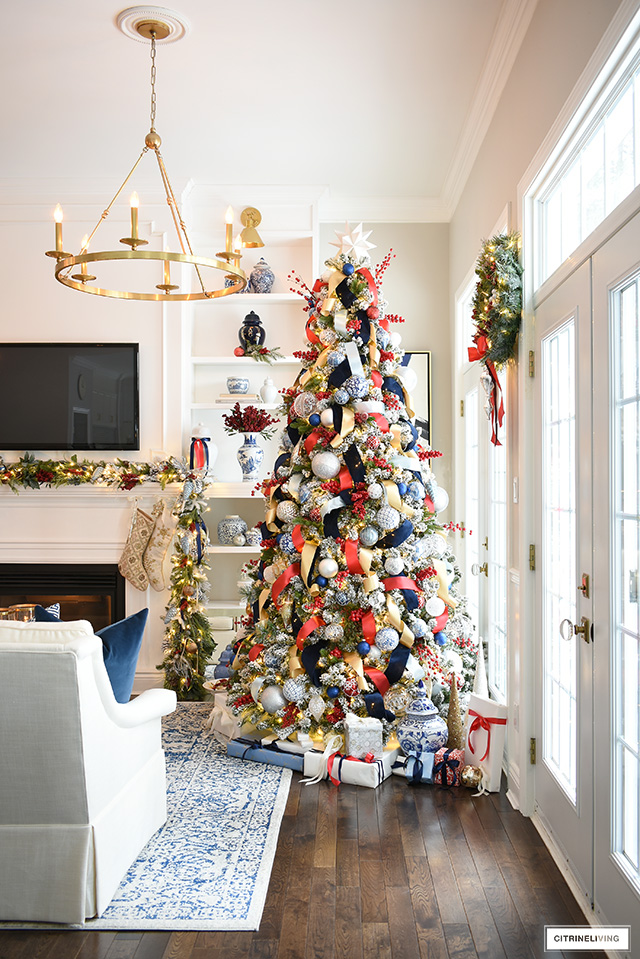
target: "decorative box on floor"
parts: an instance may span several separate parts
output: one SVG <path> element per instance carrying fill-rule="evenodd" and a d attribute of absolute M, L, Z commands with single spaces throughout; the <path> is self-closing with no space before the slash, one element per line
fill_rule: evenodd
<path fill-rule="evenodd" d="M 227 690 L 214 692 L 214 706 L 205 724 L 205 728 L 209 730 L 217 741 L 224 745 L 230 740 L 239 737 L 242 733 L 242 725 L 227 704 Z"/>
<path fill-rule="evenodd" d="M 381 758 L 377 760 L 372 755 L 368 758 L 358 759 L 339 752 L 341 737 L 334 737 L 327 745 L 324 752 L 314 750 L 306 752 L 304 756 L 304 777 L 309 777 L 308 784 L 329 778 L 336 786 L 345 783 L 375 788 L 391 775 L 393 764 L 400 752 L 399 746 L 388 747 L 384 750 Z"/>
<path fill-rule="evenodd" d="M 467 763 L 479 767 L 483 773 L 483 788 L 490 792 L 499 791 L 500 787 L 508 708 L 486 698 L 470 693 L 466 738 L 465 758 Z"/>
<path fill-rule="evenodd" d="M 276 765 L 288 768 L 302 773 L 304 765 L 304 759 L 303 755 L 285 750 L 276 742 L 265 743 L 260 739 L 254 739 L 246 736 L 229 741 L 227 745 L 227 755 L 256 762 Z"/>
<path fill-rule="evenodd" d="M 433 770 L 433 782 L 438 785 L 446 787 L 461 785 L 461 772 L 465 764 L 465 755 L 463 750 L 457 749 L 448 749 L 443 747 L 437 751 L 434 757 Z"/>
<path fill-rule="evenodd" d="M 410 784 L 419 783 L 433 783 L 433 778 L 434 756 L 434 752 L 424 752 L 419 756 L 415 755 L 401 756 L 393 763 L 392 770 L 393 774 L 402 776 L 406 778 Z"/>
<path fill-rule="evenodd" d="M 370 754 L 377 760 L 382 758 L 384 749 L 383 742 L 383 730 L 381 721 L 373 717 L 366 717 L 362 718 L 349 712 L 344 720 L 345 738 L 345 751 L 347 755 L 352 756 L 358 759 L 363 759 Z"/>

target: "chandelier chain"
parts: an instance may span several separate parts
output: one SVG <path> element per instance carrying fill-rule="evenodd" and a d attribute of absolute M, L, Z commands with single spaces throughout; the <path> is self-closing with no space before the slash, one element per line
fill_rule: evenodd
<path fill-rule="evenodd" d="M 150 51 L 151 63 L 151 99 L 150 122 L 150 126 L 151 130 L 155 130 L 156 109 L 156 94 L 155 87 L 157 71 L 156 66 L 156 43 L 155 32 L 152 31 L 151 36 L 151 47 Z"/>

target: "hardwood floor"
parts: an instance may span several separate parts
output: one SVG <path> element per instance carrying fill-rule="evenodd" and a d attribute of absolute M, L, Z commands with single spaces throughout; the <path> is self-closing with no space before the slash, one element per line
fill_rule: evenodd
<path fill-rule="evenodd" d="M 52 932 L 7 931 L 0 933 L 0 959 L 532 959 L 550 959 L 563 953 L 544 953 L 544 924 L 584 924 L 582 913 L 531 822 L 513 810 L 503 793 L 474 799 L 470 790 L 407 785 L 403 778 L 393 777 L 377 790 L 343 785 L 338 789 L 325 782 L 312 786 L 300 786 L 300 774 L 294 774 L 261 925 L 257 932 L 178 932 L 174 933 Z"/>

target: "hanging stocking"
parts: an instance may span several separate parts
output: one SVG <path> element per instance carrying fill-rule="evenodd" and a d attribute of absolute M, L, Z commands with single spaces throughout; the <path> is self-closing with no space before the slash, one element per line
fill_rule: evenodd
<path fill-rule="evenodd" d="M 154 529 L 155 519 L 134 505 L 132 520 L 127 540 L 118 564 L 118 568 L 122 575 L 137 589 L 143 590 L 147 587 L 149 580 L 143 565 L 143 555 Z"/>
<path fill-rule="evenodd" d="M 155 526 L 142 557 L 142 564 L 153 589 L 160 592 L 166 588 L 164 572 L 164 562 L 167 551 L 175 533 L 177 521 L 171 512 L 166 513 L 164 501 L 159 501 L 154 508 L 153 513 L 155 520 Z"/>

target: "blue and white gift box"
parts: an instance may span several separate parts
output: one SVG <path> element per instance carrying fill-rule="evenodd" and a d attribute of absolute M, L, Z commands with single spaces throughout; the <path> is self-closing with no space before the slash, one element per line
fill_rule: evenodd
<path fill-rule="evenodd" d="M 400 757 L 394 762 L 392 770 L 393 774 L 406 777 L 409 784 L 422 783 L 433 783 L 434 752 L 424 752 L 419 756 L 414 754 Z"/>
<path fill-rule="evenodd" d="M 304 766 L 304 754 L 294 753 L 280 747 L 277 742 L 266 743 L 259 739 L 253 739 L 246 736 L 228 741 L 227 750 L 228 755 L 257 762 L 276 765 L 288 768 L 302 773 Z"/>

